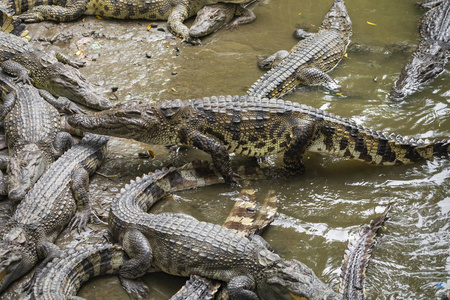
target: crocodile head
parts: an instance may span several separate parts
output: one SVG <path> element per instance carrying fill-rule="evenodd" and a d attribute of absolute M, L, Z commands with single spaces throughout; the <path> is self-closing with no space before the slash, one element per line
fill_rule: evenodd
<path fill-rule="evenodd" d="M 192 37 L 199 37 L 207 35 L 216 31 L 222 27 L 226 24 L 232 19 L 234 15 L 234 11 L 228 9 L 224 9 L 224 4 L 219 4 L 211 6 L 205 6 L 198 12 L 194 22 L 190 29 L 189 34 Z"/>
<path fill-rule="evenodd" d="M 3 238 L 0 242 L 0 292 L 6 289 L 11 283 L 20 278 L 32 269 L 37 262 L 37 254 L 33 251 L 36 249 L 27 242 L 26 233 L 21 228 L 13 227 Z"/>
<path fill-rule="evenodd" d="M 343 34 L 349 38 L 352 34 L 352 23 L 348 14 L 345 4 L 343 0 L 335 0 L 331 8 L 325 17 L 319 29 L 319 30 L 326 29 L 334 29 L 339 30 Z"/>
<path fill-rule="evenodd" d="M 99 95 L 92 85 L 87 81 L 77 69 L 59 62 L 54 62 L 46 67 L 47 76 L 44 81 L 40 81 L 41 88 L 45 89 L 54 95 L 68 98 L 76 102 L 89 107 L 100 110 L 108 109 L 112 106 L 109 100 Z"/>
<path fill-rule="evenodd" d="M 265 269 L 264 279 L 259 282 L 257 280 L 257 293 L 261 300 L 266 300 L 274 299 L 283 300 L 333 300 L 342 299 L 342 297 L 325 284 L 318 278 L 316 276 L 312 270 L 302 263 L 294 259 L 289 261 L 285 260 L 278 260 L 273 267 Z"/>
<path fill-rule="evenodd" d="M 449 52 L 438 42 L 430 42 L 425 40 L 420 43 L 418 48 L 405 65 L 398 80 L 396 82 L 393 89 L 390 94 L 391 98 L 400 100 L 417 91 L 421 85 L 432 80 L 443 71 L 448 60 L 447 56 Z"/>
<path fill-rule="evenodd" d="M 88 115 L 82 115 L 78 114 L 69 116 L 67 119 L 69 125 L 82 131 L 119 137 L 129 138 L 144 142 L 151 142 L 150 136 L 158 131 L 158 125 L 159 123 L 154 116 L 154 112 L 150 106 L 136 104 L 132 102 L 123 105 L 119 105 L 107 110 L 92 113 Z"/>
<path fill-rule="evenodd" d="M 23 150 L 12 156 L 10 160 L 9 169 L 9 182 L 8 180 L 9 190 L 8 195 L 10 200 L 15 201 L 20 201 L 45 171 L 47 164 L 42 152 L 36 144 L 28 144 L 23 147 Z"/>

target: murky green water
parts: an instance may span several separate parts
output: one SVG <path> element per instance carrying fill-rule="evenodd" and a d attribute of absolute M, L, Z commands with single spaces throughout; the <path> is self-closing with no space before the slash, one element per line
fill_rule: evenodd
<path fill-rule="evenodd" d="M 449 195 L 450 161 L 441 159 L 415 165 L 395 167 L 377 167 L 319 155 L 309 155 L 305 160 L 307 171 L 305 175 L 287 179 L 256 182 L 252 184 L 262 200 L 269 188 L 276 189 L 279 200 L 279 215 L 264 235 L 277 252 L 288 259 L 295 258 L 307 264 L 323 280 L 338 290 L 340 267 L 348 239 L 354 237 L 361 227 L 382 211 L 388 203 L 392 203 L 391 218 L 381 232 L 366 276 L 368 299 L 434 299 L 440 289 L 438 285 L 450 287 L 449 226 L 450 199 Z M 295 0 L 267 1 L 254 9 L 257 21 L 232 32 L 222 30 L 204 39 L 201 48 L 186 45 L 155 29 L 147 30 L 148 21 L 129 21 L 98 20 L 90 16 L 84 21 L 62 24 L 46 23 L 30 26 L 32 37 L 50 37 L 74 34 L 68 41 L 42 44 L 75 56 L 76 42 L 87 36 L 93 38 L 81 47 L 92 61 L 82 71 L 90 80 L 99 84 L 99 88 L 112 97 L 111 88 L 117 87 L 116 97 L 121 100 L 153 100 L 209 96 L 221 94 L 244 94 L 247 88 L 264 73 L 256 67 L 256 56 L 290 48 L 297 42 L 291 35 L 298 24 L 312 31 L 316 30 L 331 5 L 331 0 Z M 317 107 L 354 120 L 358 123 L 386 131 L 423 138 L 450 136 L 450 78 L 448 71 L 421 91 L 401 102 L 389 100 L 388 94 L 410 52 L 394 53 L 384 46 L 394 43 L 418 44 L 417 23 L 423 12 L 415 8 L 412 0 L 347 0 L 346 4 L 353 23 L 352 41 L 373 48 L 371 53 L 350 53 L 331 74 L 343 87 L 344 98 L 332 96 L 320 89 L 302 87 L 284 98 Z M 168 150 L 115 138 L 110 146 L 111 154 L 100 172 L 116 176 L 108 179 L 95 175 L 90 191 L 104 209 L 99 211 L 105 217 L 108 204 L 115 192 L 133 177 L 171 163 Z M 218 223 L 225 219 L 239 190 L 222 185 L 178 194 L 173 200 L 161 203 L 156 211 L 176 211 L 189 213 L 200 219 Z M 94 280 L 83 287 L 79 295 L 88 299 L 127 299 L 115 276 Z M 152 290 L 150 299 L 167 299 L 183 284 L 184 280 L 166 275 L 153 274 L 145 277 Z M 82 242 L 98 242 L 106 232 L 105 226 L 94 227 L 81 235 L 64 231 L 60 244 L 64 247 L 73 247 Z M 178 164 L 196 158 L 208 158 L 201 152 L 193 149 L 179 152 L 174 161 Z M 158 152 L 155 160 L 139 160 L 136 153 L 148 148 Z M 20 282 L 6 292 L 2 299 L 19 299 Z M 165 22 L 158 22 L 160 28 Z"/>

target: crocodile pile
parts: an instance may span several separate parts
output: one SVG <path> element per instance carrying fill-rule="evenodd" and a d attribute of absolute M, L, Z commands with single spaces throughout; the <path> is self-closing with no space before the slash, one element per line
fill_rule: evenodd
<path fill-rule="evenodd" d="M 88 194 L 88 184 L 89 178 L 101 164 L 105 156 L 106 145 L 110 137 L 89 134 L 77 144 L 63 154 L 41 177 L 20 203 L 8 223 L 3 226 L 0 235 L 0 292 L 13 282 L 31 270 L 39 260 L 44 259 L 44 263 L 59 255 L 59 249 L 54 243 L 60 232 L 68 225 L 72 229 L 76 228 L 80 230 L 85 228 L 91 217 L 90 200 Z"/>
<path fill-rule="evenodd" d="M 189 29 L 182 23 L 188 18 L 193 16 L 203 7 L 208 4 L 218 3 L 219 0 L 155 0 L 151 1 L 141 0 L 112 1 L 87 0 L 67 2 L 65 6 L 58 5 L 58 2 L 52 5 L 53 1 L 38 1 L 34 0 L 26 1 L 26 5 L 22 5 L 23 1 L 17 0 L 6 0 L 11 2 L 10 6 L 14 7 L 16 14 L 20 14 L 19 18 L 26 22 L 37 22 L 47 20 L 51 20 L 60 22 L 65 21 L 71 21 L 76 19 L 83 15 L 94 15 L 119 19 L 167 20 L 169 29 L 174 35 L 179 37 L 190 43 L 196 44 L 200 44 L 199 40 L 191 37 L 189 34 Z M 247 0 L 221 0 L 219 2 L 231 3 L 243 3 Z"/>
<path fill-rule="evenodd" d="M 72 146 L 72 138 L 69 133 L 62 132 L 59 124 L 60 116 L 57 110 L 43 99 L 39 91 L 30 84 L 14 82 L 13 78 L 3 73 L 0 68 L 0 90 L 6 93 L 3 105 L 0 110 L 0 120 L 4 122 L 5 133 L 9 151 L 10 160 L 8 169 L 9 177 L 9 185 L 8 198 L 13 201 L 20 201 L 53 161 Z M 52 95 L 43 94 L 48 97 Z"/>

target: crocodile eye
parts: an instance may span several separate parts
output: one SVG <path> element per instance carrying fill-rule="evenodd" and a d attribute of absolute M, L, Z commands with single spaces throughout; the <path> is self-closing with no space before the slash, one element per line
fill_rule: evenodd
<path fill-rule="evenodd" d="M 28 162 L 21 162 L 20 165 L 22 167 L 27 167 L 28 166 Z"/>

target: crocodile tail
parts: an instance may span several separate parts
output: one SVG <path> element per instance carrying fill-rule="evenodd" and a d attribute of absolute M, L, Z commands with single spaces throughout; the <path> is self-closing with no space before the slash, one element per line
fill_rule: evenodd
<path fill-rule="evenodd" d="M 450 150 L 450 142 L 447 140 L 417 140 L 399 135 L 385 133 L 361 126 L 347 119 L 338 117 L 330 113 L 318 110 L 310 110 L 308 115 L 312 118 L 319 124 L 317 128 L 317 136 L 308 148 L 309 151 L 326 153 L 341 157 L 345 157 L 358 160 L 377 165 L 395 165 L 406 164 L 424 160 L 433 160 L 435 156 L 447 156 Z"/>
<path fill-rule="evenodd" d="M 17 36 L 22 37 L 27 40 L 31 39 L 30 38 L 27 34 L 28 34 L 25 24 L 21 23 L 20 19 L 16 19 L 6 11 L 5 11 L 1 5 L 0 6 L 0 31 L 4 32 L 5 33 L 9 33 Z"/>
<path fill-rule="evenodd" d="M 340 289 L 344 299 L 365 299 L 364 288 L 366 269 L 372 252 L 372 248 L 375 242 L 375 238 L 378 231 L 388 218 L 387 214 L 390 208 L 389 204 L 383 213 L 383 214 L 373 220 L 361 230 L 357 239 L 348 243 L 348 248 L 345 252 L 344 258 L 341 269 L 341 287 Z"/>
<path fill-rule="evenodd" d="M 39 274 L 33 287 L 34 300 L 52 300 L 71 299 L 70 296 L 75 296 L 81 285 L 92 277 L 109 274 L 118 274 L 120 268 L 126 260 L 127 256 L 120 246 L 109 244 L 85 247 L 76 250 L 71 249 L 64 255 L 49 262 Z"/>

